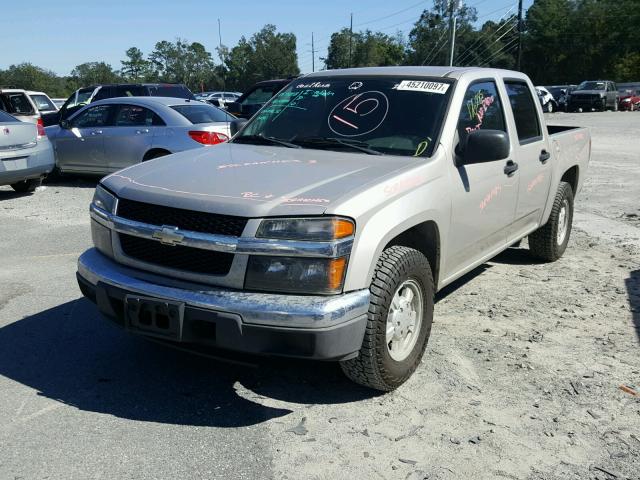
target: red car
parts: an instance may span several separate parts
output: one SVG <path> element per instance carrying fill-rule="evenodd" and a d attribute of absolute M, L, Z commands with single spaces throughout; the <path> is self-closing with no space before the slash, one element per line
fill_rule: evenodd
<path fill-rule="evenodd" d="M 625 89 L 620 91 L 619 102 L 619 110 L 630 110 L 628 111 L 640 110 L 640 90 Z"/>

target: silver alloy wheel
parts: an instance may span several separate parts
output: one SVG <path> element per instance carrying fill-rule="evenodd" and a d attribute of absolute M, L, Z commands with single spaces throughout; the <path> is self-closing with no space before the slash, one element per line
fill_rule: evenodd
<path fill-rule="evenodd" d="M 558 245 L 562 245 L 564 242 L 568 231 L 569 219 L 569 204 L 568 199 L 564 198 L 558 217 L 557 243 Z"/>
<path fill-rule="evenodd" d="M 414 279 L 407 279 L 397 289 L 392 300 L 387 317 L 386 330 L 386 341 L 387 349 L 392 359 L 399 362 L 405 360 L 410 354 L 415 346 L 419 336 L 423 318 L 423 294 L 420 286 Z"/>

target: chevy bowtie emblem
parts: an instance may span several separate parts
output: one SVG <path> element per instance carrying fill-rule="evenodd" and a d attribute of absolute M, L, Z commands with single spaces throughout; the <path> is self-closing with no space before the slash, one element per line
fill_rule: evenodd
<path fill-rule="evenodd" d="M 153 238 L 159 240 L 162 244 L 169 245 L 173 246 L 181 243 L 184 238 L 184 235 L 180 234 L 177 227 L 163 225 L 161 229 L 153 232 Z"/>

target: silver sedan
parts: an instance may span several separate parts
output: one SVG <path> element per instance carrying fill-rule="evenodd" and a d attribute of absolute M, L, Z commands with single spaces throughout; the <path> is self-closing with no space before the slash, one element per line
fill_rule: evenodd
<path fill-rule="evenodd" d="M 230 123 L 235 117 L 207 103 L 179 98 L 155 97 L 121 97 L 94 102 L 80 110 L 59 125 L 47 127 L 46 132 L 54 147 L 57 167 L 63 173 L 107 174 L 134 164 L 169 154 L 191 149 L 209 147 L 228 140 L 230 136 Z"/>

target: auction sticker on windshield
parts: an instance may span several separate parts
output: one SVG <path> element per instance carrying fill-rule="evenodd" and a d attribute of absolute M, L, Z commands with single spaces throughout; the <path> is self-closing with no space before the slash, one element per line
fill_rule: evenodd
<path fill-rule="evenodd" d="M 402 80 L 399 85 L 395 88 L 396 90 L 413 91 L 419 91 L 427 93 L 433 93 L 442 94 L 446 93 L 449 87 L 449 83 L 433 82 L 422 81 L 406 80 Z"/>

